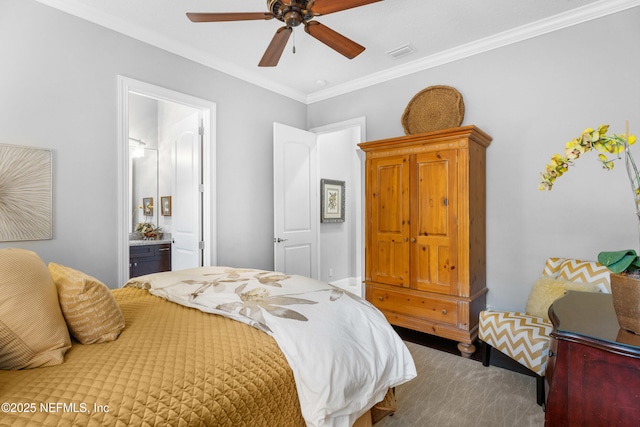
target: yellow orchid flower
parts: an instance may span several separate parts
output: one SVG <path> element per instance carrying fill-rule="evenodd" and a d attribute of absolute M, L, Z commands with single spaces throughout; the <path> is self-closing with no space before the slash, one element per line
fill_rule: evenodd
<path fill-rule="evenodd" d="M 586 128 L 579 137 L 570 141 L 565 144 L 564 156 L 559 154 L 553 155 L 544 172 L 540 174 L 540 183 L 538 189 L 543 190 L 551 190 L 557 178 L 568 172 L 569 168 L 581 155 L 593 149 L 599 151 L 598 159 L 602 164 L 604 169 L 609 170 L 613 169 L 615 160 L 621 159 L 620 154 L 637 141 L 636 136 L 631 134 L 615 135 L 608 136 L 609 124 L 604 124 L 596 128 Z M 634 199 L 640 206 L 640 174 L 636 168 L 631 152 L 627 151 L 627 169 L 634 187 Z M 615 158 L 609 159 L 606 154 L 615 154 Z"/>
<path fill-rule="evenodd" d="M 565 150 L 565 157 L 569 160 L 573 160 L 578 159 L 581 153 L 578 149 L 571 147 L 567 147 Z"/>
<path fill-rule="evenodd" d="M 552 184 L 544 181 L 540 183 L 538 189 L 541 190 L 551 190 Z"/>
<path fill-rule="evenodd" d="M 567 159 L 559 154 L 555 154 L 552 158 L 550 164 L 557 172 L 561 174 L 567 171 L 568 171 L 568 159 Z"/>
<path fill-rule="evenodd" d="M 613 161 L 611 161 L 603 154 L 599 154 L 598 157 L 601 162 L 602 162 L 603 166 L 603 168 L 610 170 L 613 169 L 614 165 Z"/>
<path fill-rule="evenodd" d="M 625 147 L 626 146 L 622 143 L 617 142 L 619 141 L 609 141 L 604 145 L 611 154 L 618 154 L 624 151 Z"/>

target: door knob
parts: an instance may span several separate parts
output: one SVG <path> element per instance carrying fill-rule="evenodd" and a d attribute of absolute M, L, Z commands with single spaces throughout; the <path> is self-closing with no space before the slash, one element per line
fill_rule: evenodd
<path fill-rule="evenodd" d="M 277 237 L 279 238 L 274 238 L 274 243 L 278 243 L 283 242 L 288 240 L 289 239 L 284 239 Z"/>

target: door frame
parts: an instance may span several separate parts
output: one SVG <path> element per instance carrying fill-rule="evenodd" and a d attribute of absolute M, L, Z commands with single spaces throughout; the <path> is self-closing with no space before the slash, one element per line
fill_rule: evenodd
<path fill-rule="evenodd" d="M 202 219 L 204 248 L 203 259 L 203 266 L 217 265 L 216 188 L 215 155 L 216 151 L 215 128 L 216 104 L 212 102 L 158 86 L 119 75 L 118 80 L 118 92 L 117 187 L 118 234 L 117 239 L 118 265 L 118 274 L 119 286 L 124 285 L 129 278 L 129 239 L 131 203 L 128 196 L 129 192 L 129 145 L 128 141 L 129 125 L 129 111 L 128 94 L 131 92 L 163 101 L 176 103 L 188 106 L 201 111 L 203 119 L 203 148 L 202 152 L 203 194 Z"/>
<path fill-rule="evenodd" d="M 358 164 L 353 163 L 354 177 L 356 181 L 353 186 L 359 188 L 359 203 L 355 204 L 356 208 L 355 223 L 355 240 L 354 244 L 355 250 L 359 255 L 356 259 L 355 271 L 359 274 L 358 279 L 360 283 L 350 283 L 350 286 L 358 287 L 360 291 L 361 296 L 364 296 L 364 289 L 362 283 L 364 276 L 365 257 L 364 246 L 364 228 L 365 220 L 364 216 L 365 212 L 364 207 L 365 202 L 364 198 L 365 172 L 365 154 L 357 144 L 367 141 L 366 132 L 366 116 L 356 118 L 312 128 L 309 131 L 318 135 L 335 132 L 353 128 L 358 129 L 360 134 L 360 141 L 355 141 L 353 148 L 356 151 L 358 159 Z M 320 272 L 323 265 L 319 257 L 318 266 Z M 318 245 L 320 245 L 320 236 L 318 235 Z M 318 247 L 318 254 L 322 250 Z"/>

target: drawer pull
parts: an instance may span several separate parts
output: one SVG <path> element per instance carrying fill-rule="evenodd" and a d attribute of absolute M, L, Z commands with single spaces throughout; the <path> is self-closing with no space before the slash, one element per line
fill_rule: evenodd
<path fill-rule="evenodd" d="M 381 297 L 378 297 L 379 302 L 380 301 L 383 301 L 383 297 L 379 296 Z"/>
<path fill-rule="evenodd" d="M 170 251 L 170 248 L 159 248 L 159 250 L 158 248 L 159 252 L 166 251 Z"/>
<path fill-rule="evenodd" d="M 555 354 L 552 350 L 549 350 L 548 355 L 550 357 L 554 357 L 556 356 L 556 352 Z"/>
<path fill-rule="evenodd" d="M 446 309 L 442 309 L 441 312 L 444 316 L 445 315 L 447 314 L 447 310 Z"/>

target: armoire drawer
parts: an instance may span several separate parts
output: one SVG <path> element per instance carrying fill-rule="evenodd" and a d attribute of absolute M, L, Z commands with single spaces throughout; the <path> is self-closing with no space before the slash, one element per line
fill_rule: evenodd
<path fill-rule="evenodd" d="M 372 284 L 369 288 L 372 292 L 367 292 L 367 299 L 378 308 L 383 311 L 393 312 L 410 316 L 453 325 L 457 325 L 457 302 L 440 298 L 422 295 L 418 292 L 414 293 L 406 290 L 395 291 L 384 288 L 379 288 Z"/>

